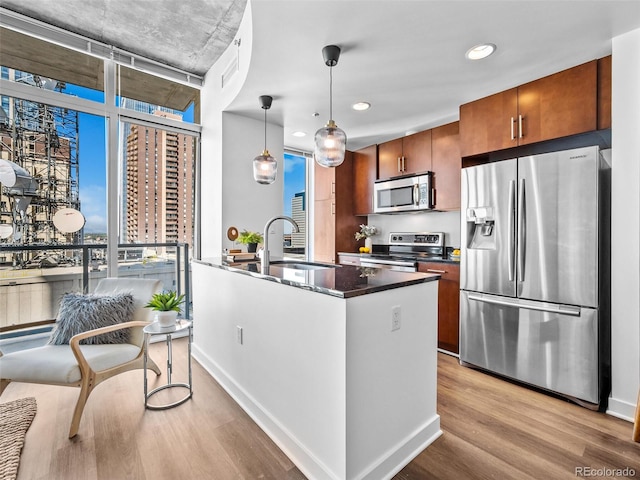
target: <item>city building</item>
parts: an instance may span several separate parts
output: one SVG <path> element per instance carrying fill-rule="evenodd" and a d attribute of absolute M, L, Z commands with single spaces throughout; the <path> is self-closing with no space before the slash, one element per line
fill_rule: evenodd
<path fill-rule="evenodd" d="M 292 218 L 295 220 L 299 227 L 299 232 L 291 232 L 291 247 L 304 249 L 306 245 L 306 192 L 298 192 L 291 200 L 291 204 Z"/>
<path fill-rule="evenodd" d="M 125 123 L 123 127 L 126 134 L 126 151 L 124 156 L 126 195 L 122 206 L 124 227 L 126 234 L 125 243 L 159 243 L 172 242 L 193 243 L 193 193 L 194 171 L 194 137 L 157 128 Z M 157 109 L 154 114 L 169 118 L 181 119 L 179 115 Z"/>

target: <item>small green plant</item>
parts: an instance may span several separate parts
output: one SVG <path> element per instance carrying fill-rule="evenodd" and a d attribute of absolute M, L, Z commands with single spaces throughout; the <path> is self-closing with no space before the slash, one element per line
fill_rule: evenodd
<path fill-rule="evenodd" d="M 253 243 L 258 244 L 263 242 L 263 235 L 257 232 L 253 232 L 244 230 L 239 234 L 237 241 L 243 244 L 249 244 Z"/>
<path fill-rule="evenodd" d="M 168 291 L 170 292 L 155 293 L 145 307 L 150 308 L 155 311 L 175 311 L 180 312 L 180 306 L 184 301 L 184 294 L 178 296 L 175 291 Z"/>

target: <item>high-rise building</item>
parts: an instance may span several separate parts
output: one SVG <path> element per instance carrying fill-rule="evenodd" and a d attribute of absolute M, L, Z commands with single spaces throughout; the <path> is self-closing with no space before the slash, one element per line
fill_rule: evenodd
<path fill-rule="evenodd" d="M 193 137 L 188 135 L 142 125 L 128 124 L 128 132 L 126 138 L 126 152 L 124 156 L 126 177 L 126 196 L 123 206 L 127 243 L 152 243 L 175 242 L 193 243 L 193 223 L 194 215 L 193 195 L 195 150 Z M 156 111 L 154 114 L 172 118 L 181 118 L 173 113 Z"/>
<path fill-rule="evenodd" d="M 304 190 L 303 192 L 299 192 L 294 195 L 291 200 L 291 205 L 292 217 L 299 227 L 299 232 L 291 232 L 291 248 L 305 248 L 306 244 L 306 196 Z"/>

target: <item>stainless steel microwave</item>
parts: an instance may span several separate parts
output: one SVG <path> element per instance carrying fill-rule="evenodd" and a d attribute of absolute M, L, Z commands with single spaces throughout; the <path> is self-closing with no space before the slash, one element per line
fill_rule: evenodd
<path fill-rule="evenodd" d="M 434 208 L 432 189 L 432 172 L 428 172 L 415 176 L 399 178 L 388 180 L 377 180 L 374 186 L 374 213 L 398 213 L 430 210 Z"/>

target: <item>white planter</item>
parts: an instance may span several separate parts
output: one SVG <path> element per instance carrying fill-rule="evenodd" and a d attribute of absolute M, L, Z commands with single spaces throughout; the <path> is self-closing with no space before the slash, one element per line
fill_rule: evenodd
<path fill-rule="evenodd" d="M 370 237 L 366 237 L 368 238 L 365 238 L 365 247 L 369 248 L 369 254 L 372 250 L 372 239 Z"/>
<path fill-rule="evenodd" d="M 174 311 L 157 311 L 155 318 L 158 323 L 161 327 L 168 327 L 173 326 L 176 324 L 178 312 Z"/>

